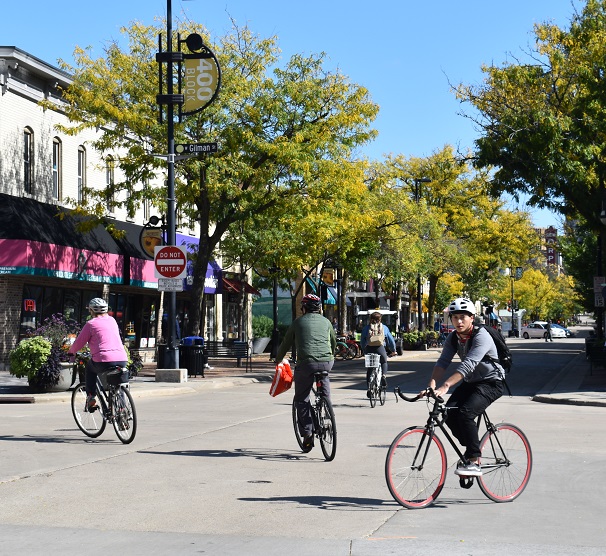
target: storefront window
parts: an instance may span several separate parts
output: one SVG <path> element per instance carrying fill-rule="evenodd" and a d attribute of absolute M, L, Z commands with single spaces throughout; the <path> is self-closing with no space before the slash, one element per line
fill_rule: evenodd
<path fill-rule="evenodd" d="M 66 290 L 64 295 L 63 314 L 65 318 L 81 322 L 82 316 L 82 310 L 81 312 L 82 305 L 81 301 L 82 297 L 82 292 L 78 290 Z"/>
<path fill-rule="evenodd" d="M 21 313 L 20 333 L 19 335 L 20 339 L 24 337 L 29 333 L 36 329 L 41 324 L 41 313 L 43 293 L 43 287 L 31 286 L 25 285 L 23 291 Z"/>
<path fill-rule="evenodd" d="M 224 320 L 224 338 L 229 339 L 237 339 L 239 330 L 238 331 L 239 313 L 239 304 L 237 303 L 228 302 L 225 306 L 226 308 Z"/>
<path fill-rule="evenodd" d="M 44 292 L 42 308 L 42 322 L 47 318 L 51 317 L 54 314 L 63 313 L 63 289 L 59 288 L 45 287 Z"/>

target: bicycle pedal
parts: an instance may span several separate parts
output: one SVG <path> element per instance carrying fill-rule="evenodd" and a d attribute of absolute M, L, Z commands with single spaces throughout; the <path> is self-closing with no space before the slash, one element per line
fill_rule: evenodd
<path fill-rule="evenodd" d="M 472 487 L 474 483 L 474 477 L 460 477 L 459 481 L 460 485 L 461 488 L 468 489 Z"/>

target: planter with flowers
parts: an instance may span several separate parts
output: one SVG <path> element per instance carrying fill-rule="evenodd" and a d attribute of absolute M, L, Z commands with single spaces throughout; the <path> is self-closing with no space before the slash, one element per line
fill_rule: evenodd
<path fill-rule="evenodd" d="M 66 318 L 60 314 L 56 314 L 45 320 L 42 326 L 30 333 L 28 337 L 22 340 L 15 349 L 9 353 L 10 373 L 19 378 L 27 377 L 30 388 L 34 391 L 43 392 L 64 391 L 68 390 L 76 378 L 73 364 L 69 362 L 67 351 L 71 343 L 80 330 L 80 325 L 74 321 Z"/>

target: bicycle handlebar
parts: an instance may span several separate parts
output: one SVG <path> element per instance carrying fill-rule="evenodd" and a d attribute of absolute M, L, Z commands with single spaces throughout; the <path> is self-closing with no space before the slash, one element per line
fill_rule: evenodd
<path fill-rule="evenodd" d="M 396 387 L 394 390 L 394 394 L 396 395 L 396 403 L 399 397 L 405 401 L 410 402 L 415 402 L 424 397 L 432 398 L 440 404 L 444 403 L 443 397 L 437 396 L 432 388 L 428 388 L 425 392 L 412 397 L 407 396 L 401 393 L 400 387 Z"/>

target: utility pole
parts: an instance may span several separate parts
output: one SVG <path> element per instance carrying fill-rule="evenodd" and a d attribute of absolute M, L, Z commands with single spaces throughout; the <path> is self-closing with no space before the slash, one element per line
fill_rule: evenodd
<path fill-rule="evenodd" d="M 423 317 L 422 302 L 422 284 L 421 275 L 418 271 L 417 278 L 417 298 L 418 320 L 418 330 L 421 331 L 424 329 Z M 420 194 L 421 196 L 420 185 L 422 183 L 430 183 L 432 180 L 428 178 L 414 178 L 415 188 L 415 201 L 418 206 L 420 203 Z"/>

